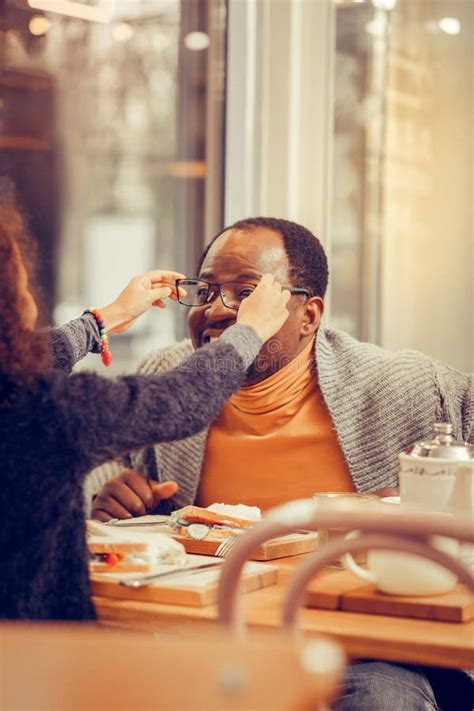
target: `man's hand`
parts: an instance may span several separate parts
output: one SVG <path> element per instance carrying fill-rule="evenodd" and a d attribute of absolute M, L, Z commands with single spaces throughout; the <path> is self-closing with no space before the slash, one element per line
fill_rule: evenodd
<path fill-rule="evenodd" d="M 113 518 L 126 519 L 147 514 L 155 508 L 160 500 L 169 498 L 177 492 L 179 486 L 173 481 L 159 483 L 148 479 L 136 470 L 126 469 L 113 479 L 106 483 L 93 503 L 91 518 L 104 522 Z"/>

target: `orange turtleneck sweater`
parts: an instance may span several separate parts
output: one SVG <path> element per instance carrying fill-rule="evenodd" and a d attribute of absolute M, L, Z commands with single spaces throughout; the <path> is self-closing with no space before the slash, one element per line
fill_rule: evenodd
<path fill-rule="evenodd" d="M 230 399 L 210 428 L 207 441 L 197 500 L 198 506 L 207 506 L 216 502 L 231 504 L 241 503 L 260 507 L 262 511 L 295 498 L 305 498 L 316 492 L 329 491 L 355 491 L 354 485 L 337 438 L 331 417 L 321 394 L 314 363 L 314 340 L 286 366 L 261 382 L 242 389 Z"/>

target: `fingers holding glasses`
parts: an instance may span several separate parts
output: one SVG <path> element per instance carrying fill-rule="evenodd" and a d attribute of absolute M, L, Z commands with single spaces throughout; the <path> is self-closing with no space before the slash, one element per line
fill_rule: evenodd
<path fill-rule="evenodd" d="M 271 274 L 265 274 L 251 295 L 246 298 L 241 302 L 237 317 L 237 323 L 252 326 L 262 340 L 266 341 L 279 330 L 288 317 L 287 303 L 291 295 L 289 291 L 283 290 L 280 282 Z"/>
<path fill-rule="evenodd" d="M 170 284 L 171 286 L 175 287 L 175 281 L 180 279 L 184 279 L 185 275 L 181 273 L 174 271 L 162 269 L 148 271 L 146 275 L 149 277 L 152 284 L 157 284 L 165 282 Z"/>
<path fill-rule="evenodd" d="M 132 326 L 134 322 L 154 304 L 164 309 L 164 298 L 177 298 L 175 279 L 183 275 L 174 271 L 160 269 L 140 274 L 132 278 L 128 284 L 111 304 L 100 309 L 110 334 L 126 331 Z"/>
<path fill-rule="evenodd" d="M 159 269 L 151 271 L 144 275 L 145 279 L 149 280 L 151 305 L 156 306 L 162 309 L 166 308 L 166 304 L 163 299 L 168 298 L 178 302 L 178 289 L 175 281 L 185 276 L 181 273 L 169 270 Z"/>

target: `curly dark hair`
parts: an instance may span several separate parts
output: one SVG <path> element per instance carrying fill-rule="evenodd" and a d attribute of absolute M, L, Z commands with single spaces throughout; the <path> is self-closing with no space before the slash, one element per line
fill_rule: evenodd
<path fill-rule="evenodd" d="M 14 400 L 19 390 L 32 387 L 39 374 L 47 368 L 49 361 L 49 351 L 44 333 L 28 330 L 22 324 L 22 300 L 18 287 L 20 259 L 31 274 L 34 250 L 33 245 L 22 217 L 13 206 L 2 204 L 0 208 L 0 407 Z"/>
<path fill-rule="evenodd" d="M 326 254 L 319 239 L 306 228 L 294 222 L 283 219 L 270 217 L 254 217 L 240 220 L 225 228 L 214 237 L 203 253 L 199 265 L 200 269 L 211 246 L 217 238 L 227 231 L 234 229 L 251 233 L 261 227 L 273 230 L 281 235 L 290 266 L 290 278 L 292 285 L 307 289 L 312 296 L 317 296 L 324 298 L 327 288 L 329 271 Z"/>

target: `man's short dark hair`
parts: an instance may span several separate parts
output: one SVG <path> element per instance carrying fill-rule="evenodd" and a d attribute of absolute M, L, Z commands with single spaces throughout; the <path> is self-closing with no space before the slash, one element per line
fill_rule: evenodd
<path fill-rule="evenodd" d="M 281 235 L 288 258 L 290 267 L 290 275 L 291 285 L 305 288 L 314 296 L 324 297 L 328 282 L 328 266 L 326 254 L 318 238 L 306 228 L 296 223 L 283 219 L 268 217 L 254 217 L 240 220 L 225 228 L 214 237 L 203 253 L 199 265 L 200 269 L 212 244 L 219 237 L 225 232 L 231 230 L 238 230 L 251 232 L 259 228 L 265 228 L 273 230 Z"/>

